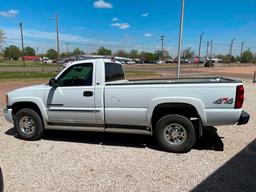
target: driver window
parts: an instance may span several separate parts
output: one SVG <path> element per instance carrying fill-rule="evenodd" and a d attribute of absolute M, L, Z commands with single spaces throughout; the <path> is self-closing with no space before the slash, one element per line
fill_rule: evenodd
<path fill-rule="evenodd" d="M 70 67 L 57 79 L 57 84 L 58 82 L 59 86 L 92 86 L 93 68 L 93 64 L 91 63 L 88 63 L 84 64 L 80 64 L 74 65 Z"/>

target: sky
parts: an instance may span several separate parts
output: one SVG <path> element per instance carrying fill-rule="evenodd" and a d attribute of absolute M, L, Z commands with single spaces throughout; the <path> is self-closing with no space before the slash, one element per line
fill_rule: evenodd
<path fill-rule="evenodd" d="M 101 46 L 117 50 L 121 49 L 126 50 L 136 49 L 140 51 L 154 51 L 161 48 L 160 36 L 164 34 L 164 47 L 173 57 L 177 54 L 181 0 L 75 0 L 71 1 L 67 0 L 1 0 L 0 7 L 0 27 L 4 32 L 6 36 L 6 45 L 14 44 L 20 46 L 20 40 L 19 23 L 23 22 L 24 38 L 25 46 L 31 46 L 38 49 L 39 53 L 43 53 L 49 48 L 56 48 L 56 42 L 55 21 L 50 19 L 55 17 L 57 13 L 59 17 L 59 26 L 61 47 L 61 51 L 66 51 L 66 43 L 69 43 L 69 50 L 78 47 L 88 53 L 96 50 Z M 233 50 L 234 54 L 239 54 L 241 42 L 245 41 L 245 49 L 249 48 L 256 52 L 256 0 L 216 0 L 212 1 L 198 0 L 185 0 L 184 33 L 183 48 L 191 47 L 196 53 L 198 52 L 199 38 L 200 34 L 204 33 L 202 44 L 202 54 L 205 54 L 207 41 L 213 40 L 213 54 L 228 54 L 230 41 L 235 38 Z"/>

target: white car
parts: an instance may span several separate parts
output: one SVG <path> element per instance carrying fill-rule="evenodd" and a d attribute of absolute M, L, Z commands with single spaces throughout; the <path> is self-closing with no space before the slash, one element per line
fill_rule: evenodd
<path fill-rule="evenodd" d="M 49 59 L 47 60 L 42 61 L 46 64 L 52 64 L 53 62 L 54 61 Z"/>
<path fill-rule="evenodd" d="M 164 64 L 165 62 L 161 60 L 160 60 L 155 63 L 157 64 Z"/>
<path fill-rule="evenodd" d="M 136 64 L 136 62 L 134 61 L 128 61 L 127 64 Z"/>

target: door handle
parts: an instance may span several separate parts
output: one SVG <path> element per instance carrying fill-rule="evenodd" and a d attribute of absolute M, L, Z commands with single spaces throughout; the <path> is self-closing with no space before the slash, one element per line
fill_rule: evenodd
<path fill-rule="evenodd" d="M 88 97 L 93 96 L 93 92 L 91 91 L 84 91 L 83 94 L 83 96 Z"/>

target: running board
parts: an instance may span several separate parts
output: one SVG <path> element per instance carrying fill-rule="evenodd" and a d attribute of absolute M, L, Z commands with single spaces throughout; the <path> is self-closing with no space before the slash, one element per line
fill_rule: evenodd
<path fill-rule="evenodd" d="M 118 128 L 107 128 L 106 127 L 105 132 L 116 133 L 120 133 L 135 134 L 150 135 L 152 135 L 150 131 L 146 130 L 138 129 L 134 129 Z"/>
<path fill-rule="evenodd" d="M 102 127 L 90 127 L 76 126 L 64 125 L 66 126 L 60 125 L 49 125 L 49 124 L 45 126 L 45 129 L 50 130 L 63 130 L 78 131 L 82 131 L 97 132 L 101 132 L 118 133 L 134 134 L 151 135 L 152 135 L 151 131 L 149 130 L 140 129 L 132 128 L 113 128 L 109 127 L 107 128 L 100 126 Z"/>

